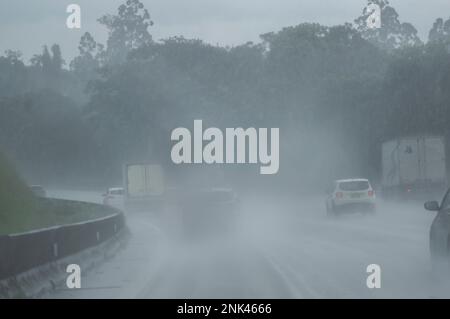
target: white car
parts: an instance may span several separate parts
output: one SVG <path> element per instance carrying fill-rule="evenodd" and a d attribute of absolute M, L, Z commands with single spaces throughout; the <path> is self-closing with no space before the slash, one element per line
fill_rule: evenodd
<path fill-rule="evenodd" d="M 344 179 L 335 181 L 327 192 L 326 207 L 327 215 L 335 215 L 341 212 L 348 211 L 374 213 L 376 208 L 376 198 L 375 193 L 368 179 L 357 178 L 359 179 Z"/>
<path fill-rule="evenodd" d="M 103 194 L 103 204 L 106 205 L 122 209 L 124 205 L 124 188 L 120 187 L 116 187 L 112 188 L 109 188 L 105 194 Z"/>

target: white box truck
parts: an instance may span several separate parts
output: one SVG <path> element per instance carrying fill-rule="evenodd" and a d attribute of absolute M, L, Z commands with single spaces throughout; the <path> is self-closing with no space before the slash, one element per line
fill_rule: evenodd
<path fill-rule="evenodd" d="M 446 151 L 444 138 L 439 136 L 415 136 L 395 139 L 382 144 L 382 181 L 381 179 L 383 197 L 388 198 L 396 197 L 405 198 L 415 198 L 420 199 L 424 197 L 443 192 L 447 186 Z"/>
<path fill-rule="evenodd" d="M 155 209 L 162 201 L 165 190 L 164 174 L 161 165 L 144 163 L 138 163 L 136 164 L 128 164 L 124 165 L 123 177 L 125 193 L 125 197 L 124 200 L 126 209 L 131 210 L 141 210 L 146 211 Z"/>

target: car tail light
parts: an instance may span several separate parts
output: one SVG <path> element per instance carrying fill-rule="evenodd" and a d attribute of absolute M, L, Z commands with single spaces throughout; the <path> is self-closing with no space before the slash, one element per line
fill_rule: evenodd
<path fill-rule="evenodd" d="M 335 197 L 338 199 L 342 199 L 343 197 L 343 193 L 341 192 L 336 192 Z"/>
<path fill-rule="evenodd" d="M 374 191 L 373 190 L 369 190 L 368 192 L 368 196 L 371 197 L 375 196 L 374 195 Z"/>

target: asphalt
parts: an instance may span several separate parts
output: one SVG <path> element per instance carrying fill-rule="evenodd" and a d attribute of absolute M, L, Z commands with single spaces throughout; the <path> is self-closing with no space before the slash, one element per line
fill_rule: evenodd
<path fill-rule="evenodd" d="M 436 213 L 426 212 L 420 202 L 396 203 L 379 201 L 376 215 L 352 214 L 331 218 L 326 217 L 324 202 L 322 196 L 308 196 L 291 199 L 279 199 L 253 196 L 242 200 L 235 229 L 225 235 L 218 236 L 210 235 L 192 240 L 177 235 L 178 228 L 174 227 L 173 219 L 161 218 L 166 212 L 127 212 L 127 224 L 132 234 L 125 248 L 92 271 L 82 272 L 82 288 L 75 290 L 60 289 L 48 297 L 52 298 L 446 298 L 450 297 L 450 279 L 432 276 L 429 257 L 428 242 L 429 227 Z M 50 191 L 49 196 L 90 201 L 101 201 L 101 193 L 73 191 Z M 367 265 L 376 264 L 381 267 L 381 289 L 369 289 L 366 284 L 367 276 Z"/>

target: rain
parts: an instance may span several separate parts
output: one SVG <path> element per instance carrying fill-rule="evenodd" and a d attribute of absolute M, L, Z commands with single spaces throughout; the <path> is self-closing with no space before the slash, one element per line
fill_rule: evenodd
<path fill-rule="evenodd" d="M 81 0 L 67 7 L 47 1 L 28 7 L 33 13 L 16 10 L 18 5 L 0 3 L 0 181 L 0 298 L 32 297 L 57 299 L 102 298 L 195 298 L 338 299 L 385 298 L 450 298 L 449 168 L 450 164 L 450 4 L 435 0 L 408 5 L 396 0 L 339 1 L 245 1 L 169 1 L 124 0 L 87 2 Z M 180 311 L 212 312 L 212 308 L 196 308 L 185 304 Z M 10 5 L 17 19 L 7 16 Z"/>

